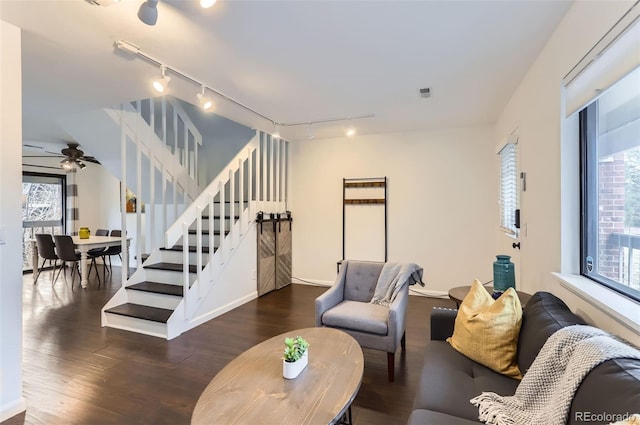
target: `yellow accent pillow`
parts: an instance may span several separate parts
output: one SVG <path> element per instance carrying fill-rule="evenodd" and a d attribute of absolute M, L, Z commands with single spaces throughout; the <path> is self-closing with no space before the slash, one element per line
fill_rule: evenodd
<path fill-rule="evenodd" d="M 509 288 L 495 301 L 489 293 L 477 278 L 461 304 L 456 318 L 453 335 L 447 340 L 454 349 L 473 360 L 497 372 L 521 380 L 522 375 L 517 366 L 517 346 L 522 317 L 522 308 L 516 292 L 513 288 Z"/>

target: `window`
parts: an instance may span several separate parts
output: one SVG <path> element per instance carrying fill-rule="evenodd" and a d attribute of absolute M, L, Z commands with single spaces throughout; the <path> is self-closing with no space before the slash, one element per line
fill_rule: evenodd
<path fill-rule="evenodd" d="M 580 112 L 581 180 L 581 274 L 636 300 L 640 300 L 640 67 L 618 82 Z"/>
<path fill-rule="evenodd" d="M 63 234 L 65 218 L 65 189 L 65 176 L 34 173 L 24 173 L 22 187 L 23 252 L 23 271 L 32 270 L 35 265 L 31 264 L 32 260 L 31 244 L 29 240 L 34 238 L 35 233 Z"/>
<path fill-rule="evenodd" d="M 505 233 L 514 237 L 518 237 L 518 229 L 516 226 L 516 216 L 519 206 L 518 175 L 518 162 L 517 139 L 507 142 L 498 152 L 500 159 L 500 189 L 499 198 L 500 220 L 500 227 Z"/>

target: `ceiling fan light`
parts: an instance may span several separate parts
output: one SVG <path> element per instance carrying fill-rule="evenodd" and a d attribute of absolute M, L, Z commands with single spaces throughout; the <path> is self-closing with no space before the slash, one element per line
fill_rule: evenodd
<path fill-rule="evenodd" d="M 158 0 L 147 0 L 142 3 L 138 11 L 137 17 L 144 23 L 151 26 L 155 25 L 157 23 L 158 13 L 157 6 Z"/>
<path fill-rule="evenodd" d="M 75 161 L 77 165 L 81 170 L 85 168 L 86 168 L 86 164 L 80 160 L 77 160 Z"/>
<path fill-rule="evenodd" d="M 74 164 L 69 158 L 62 160 L 60 163 L 60 167 L 63 169 L 68 171 L 74 169 Z"/>
<path fill-rule="evenodd" d="M 200 0 L 200 4 L 202 8 L 209 8 L 213 6 L 216 2 L 218 0 Z"/>

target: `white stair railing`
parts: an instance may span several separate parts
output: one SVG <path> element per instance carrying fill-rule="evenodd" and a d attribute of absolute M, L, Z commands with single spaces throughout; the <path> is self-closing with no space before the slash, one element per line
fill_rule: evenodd
<path fill-rule="evenodd" d="M 202 143 L 202 136 L 195 125 L 179 103 L 162 95 L 161 97 L 139 100 L 131 104 L 153 130 L 166 147 L 180 160 L 180 164 L 188 171 L 188 175 L 201 185 L 198 169 L 198 150 Z"/>
<path fill-rule="evenodd" d="M 162 245 L 162 235 L 169 226 L 200 193 L 200 189 L 196 179 L 198 173 L 195 158 L 197 158 L 197 146 L 202 143 L 202 138 L 184 112 L 179 106 L 169 108 L 173 116 L 171 122 L 176 124 L 178 130 L 174 132 L 172 149 L 167 144 L 167 125 L 166 114 L 162 115 L 163 140 L 160 138 L 154 128 L 156 124 L 155 104 L 159 102 L 162 110 L 166 112 L 168 102 L 164 98 L 134 102 L 136 107 L 128 104 L 122 105 L 120 109 L 107 111 L 120 125 L 121 130 L 122 192 L 127 188 L 133 191 L 138 198 L 135 221 L 136 247 L 135 256 L 140 266 L 143 253 L 151 252 Z M 127 231 L 126 209 L 123 203 L 122 231 Z M 143 215 L 141 194 L 146 193 L 146 207 Z M 177 137 L 178 131 L 182 133 L 182 140 Z M 127 169 L 135 174 L 127 176 Z"/>
<path fill-rule="evenodd" d="M 165 234 L 165 247 L 172 247 L 182 240 L 183 258 L 183 319 L 190 320 L 199 305 L 198 301 L 210 289 L 212 282 L 238 246 L 252 221 L 258 209 L 266 213 L 272 213 L 286 211 L 288 202 L 288 162 L 289 142 L 273 138 L 265 133 L 259 132 L 254 137 L 219 174 L 168 229 Z M 189 231 L 193 231 L 195 227 L 196 253 L 194 262 L 189 265 Z M 208 231 L 209 236 L 208 258 L 203 257 L 202 235 Z M 192 285 L 189 275 L 190 265 L 196 265 L 196 279 Z M 216 250 L 214 232 L 215 228 L 219 228 L 219 242 Z M 203 229 L 202 219 L 208 215 L 208 227 Z"/>

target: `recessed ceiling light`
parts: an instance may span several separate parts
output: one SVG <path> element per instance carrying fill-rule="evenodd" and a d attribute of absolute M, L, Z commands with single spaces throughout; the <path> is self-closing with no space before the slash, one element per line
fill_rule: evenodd
<path fill-rule="evenodd" d="M 216 2 L 218 0 L 200 0 L 200 4 L 202 8 L 209 8 L 213 6 Z"/>
<path fill-rule="evenodd" d="M 356 130 L 354 127 L 350 126 L 345 131 L 346 136 L 348 137 L 352 137 L 356 135 Z"/>

